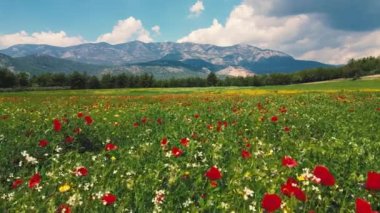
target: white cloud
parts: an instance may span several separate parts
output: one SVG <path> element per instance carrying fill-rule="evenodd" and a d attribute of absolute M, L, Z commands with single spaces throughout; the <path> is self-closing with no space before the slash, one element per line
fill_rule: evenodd
<path fill-rule="evenodd" d="M 380 31 L 362 33 L 345 31 L 333 29 L 323 23 L 321 17 L 317 14 L 303 14 L 278 17 L 268 15 L 267 12 L 273 9 L 281 1 L 275 0 L 264 1 L 260 0 L 247 0 L 234 8 L 224 24 L 215 19 L 210 27 L 195 30 L 186 36 L 179 39 L 178 42 L 184 42 L 205 43 L 226 46 L 242 43 L 249 44 L 263 48 L 267 48 L 284 51 L 298 58 L 304 59 L 317 60 L 327 63 L 340 64 L 345 63 L 348 59 L 362 57 L 372 55 L 376 56 L 380 54 Z"/>
<path fill-rule="evenodd" d="M 191 6 L 189 10 L 192 16 L 199 16 L 202 12 L 205 9 L 202 1 L 201 0 L 197 0 L 196 3 L 195 3 Z"/>
<path fill-rule="evenodd" d="M 45 44 L 57 46 L 68 46 L 80 44 L 86 42 L 83 38 L 79 36 L 75 36 L 71 37 L 67 35 L 64 31 L 56 32 L 49 31 L 47 32 L 37 32 L 30 34 L 25 31 L 21 31 L 13 34 L 6 34 L 0 35 L 0 46 L 5 48 L 13 45 L 20 44 Z"/>
<path fill-rule="evenodd" d="M 156 25 L 151 28 L 151 29 L 155 34 L 159 35 L 160 33 L 160 26 Z"/>
<path fill-rule="evenodd" d="M 144 42 L 152 42 L 153 40 L 150 36 L 149 32 L 144 28 L 142 23 L 140 20 L 136 19 L 133 17 L 126 18 L 128 19 L 118 21 L 117 25 L 114 26 L 112 32 L 108 33 L 102 35 L 97 38 L 97 42 L 106 42 L 111 44 L 115 44 L 127 42 L 133 40 L 138 40 Z"/>

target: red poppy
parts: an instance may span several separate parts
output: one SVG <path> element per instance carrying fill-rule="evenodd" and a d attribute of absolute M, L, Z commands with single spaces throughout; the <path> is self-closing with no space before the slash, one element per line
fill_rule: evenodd
<path fill-rule="evenodd" d="M 39 147 L 46 147 L 49 143 L 47 140 L 43 139 L 44 140 L 40 140 L 39 143 Z"/>
<path fill-rule="evenodd" d="M 296 167 L 298 164 L 296 160 L 289 156 L 284 156 L 282 160 L 282 165 L 286 167 L 293 168 L 291 167 Z"/>
<path fill-rule="evenodd" d="M 76 134 L 80 134 L 82 130 L 80 130 L 82 129 L 78 127 L 76 128 L 75 128 L 73 132 Z"/>
<path fill-rule="evenodd" d="M 171 151 L 173 156 L 176 157 L 178 157 L 182 155 L 183 153 L 183 152 L 180 148 L 176 147 L 173 147 Z"/>
<path fill-rule="evenodd" d="M 88 174 L 88 170 L 87 168 L 82 166 L 83 167 L 77 167 L 74 171 L 75 175 L 78 176 L 87 176 Z"/>
<path fill-rule="evenodd" d="M 59 213 L 71 213 L 71 206 L 67 204 L 62 204 L 57 208 L 56 212 Z"/>
<path fill-rule="evenodd" d="M 380 111 L 380 107 L 375 110 Z"/>
<path fill-rule="evenodd" d="M 12 185 L 12 189 L 16 189 L 17 188 L 21 185 L 22 185 L 24 181 L 21 179 L 17 179 L 13 181 Z"/>
<path fill-rule="evenodd" d="M 144 125 L 147 121 L 147 118 L 145 117 L 144 116 L 141 120 L 141 121 Z"/>
<path fill-rule="evenodd" d="M 205 174 L 206 177 L 211 180 L 217 180 L 222 178 L 222 175 L 218 168 L 216 166 L 212 166 Z"/>
<path fill-rule="evenodd" d="M 194 114 L 194 118 L 198 119 L 200 116 L 199 114 Z"/>
<path fill-rule="evenodd" d="M 81 112 L 78 112 L 77 115 L 78 118 L 81 118 L 85 115 Z"/>
<path fill-rule="evenodd" d="M 257 105 L 257 109 L 260 111 L 265 109 L 264 108 L 261 103 L 258 103 Z"/>
<path fill-rule="evenodd" d="M 356 201 L 356 213 L 379 213 L 376 211 L 372 210 L 370 203 L 363 199 L 359 198 L 357 198 Z"/>
<path fill-rule="evenodd" d="M 168 140 L 165 136 L 163 139 L 162 137 L 161 143 L 160 141 L 161 146 L 166 146 L 168 144 Z"/>
<path fill-rule="evenodd" d="M 327 167 L 323 166 L 316 166 L 313 172 L 314 176 L 320 179 L 320 183 L 323 185 L 328 186 L 333 186 L 335 183 L 335 179 L 333 175 L 332 175 Z"/>
<path fill-rule="evenodd" d="M 118 147 L 118 146 L 112 143 L 107 143 L 105 146 L 105 150 L 108 151 L 116 150 Z"/>
<path fill-rule="evenodd" d="M 163 122 L 161 118 L 158 118 L 157 121 L 157 122 L 160 126 Z"/>
<path fill-rule="evenodd" d="M 280 208 L 281 206 L 281 199 L 278 195 L 274 194 L 265 194 L 262 201 L 262 206 L 265 210 L 269 212 L 273 212 Z"/>
<path fill-rule="evenodd" d="M 186 147 L 189 145 L 190 139 L 188 138 L 182 138 L 180 141 L 181 144 Z"/>
<path fill-rule="evenodd" d="M 107 193 L 103 195 L 101 199 L 104 205 L 112 205 L 115 201 L 116 203 L 117 197 L 115 195 L 108 193 Z"/>
<path fill-rule="evenodd" d="M 281 106 L 279 109 L 279 112 L 284 113 L 288 112 L 287 111 L 287 108 L 285 106 Z"/>
<path fill-rule="evenodd" d="M 93 122 L 93 120 L 91 116 L 85 116 L 84 118 L 86 125 L 91 125 Z"/>
<path fill-rule="evenodd" d="M 242 150 L 241 153 L 242 158 L 245 159 L 251 158 L 251 156 L 252 156 L 250 152 L 246 150 Z"/>
<path fill-rule="evenodd" d="M 207 128 L 208 130 L 212 130 L 213 129 L 213 125 L 209 124 L 208 123 Z"/>
<path fill-rule="evenodd" d="M 136 122 L 132 124 L 134 125 L 133 126 L 136 128 L 140 125 L 138 124 L 140 123 Z"/>
<path fill-rule="evenodd" d="M 70 136 L 66 136 L 65 141 L 67 143 L 72 143 L 74 141 L 74 137 Z"/>
<path fill-rule="evenodd" d="M 53 127 L 56 132 L 60 132 L 62 128 L 62 124 L 61 123 L 58 119 L 54 119 L 53 122 Z"/>
<path fill-rule="evenodd" d="M 287 133 L 290 132 L 291 128 L 286 126 L 282 129 Z"/>
<path fill-rule="evenodd" d="M 367 173 L 367 179 L 365 184 L 365 188 L 369 190 L 380 190 L 380 173 L 374 172 L 375 171 L 371 171 Z"/>
<path fill-rule="evenodd" d="M 276 116 L 272 116 L 271 119 L 272 122 L 275 123 L 278 121 L 278 117 Z"/>
<path fill-rule="evenodd" d="M 35 174 L 30 178 L 29 183 L 29 188 L 33 188 L 37 186 L 41 181 L 42 178 L 40 174 L 38 173 Z"/>
<path fill-rule="evenodd" d="M 306 196 L 304 192 L 299 188 L 297 183 L 294 179 L 290 178 L 288 178 L 287 183 L 282 185 L 281 188 L 281 192 L 285 195 L 289 197 L 294 196 L 299 200 L 305 202 L 306 200 Z"/>

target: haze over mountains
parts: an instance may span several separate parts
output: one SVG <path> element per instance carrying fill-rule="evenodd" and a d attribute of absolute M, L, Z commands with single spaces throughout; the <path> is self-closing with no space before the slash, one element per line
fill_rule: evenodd
<path fill-rule="evenodd" d="M 248 45 L 237 45 L 226 47 L 205 44 L 183 43 L 166 42 L 156 43 L 145 43 L 137 41 L 127 43 L 113 45 L 106 43 L 90 43 L 67 47 L 60 47 L 45 45 L 32 45 L 28 44 L 16 45 L 0 51 L 0 66 L 7 67 L 20 72 L 28 72 L 32 74 L 38 74 L 48 72 L 62 72 L 69 73 L 75 71 L 86 72 L 92 75 L 99 75 L 103 73 L 126 73 L 137 74 L 149 73 L 159 78 L 178 77 L 205 76 L 210 72 L 215 72 L 220 75 L 243 76 L 249 76 L 255 74 L 282 72 L 286 73 L 311 68 L 330 66 L 314 61 L 309 61 L 297 60 L 285 53 L 273 50 L 263 49 Z"/>

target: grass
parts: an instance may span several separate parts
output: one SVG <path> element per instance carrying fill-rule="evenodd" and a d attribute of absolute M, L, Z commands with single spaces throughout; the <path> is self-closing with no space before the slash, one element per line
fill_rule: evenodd
<path fill-rule="evenodd" d="M 368 172 L 380 172 L 378 157 L 380 150 L 380 80 L 374 80 L 342 81 L 313 84 L 252 88 L 195 88 L 92 90 L 4 93 L 0 95 L 0 209 L 12 212 L 50 212 L 61 211 L 64 207 L 76 212 L 148 212 L 156 211 L 171 212 L 258 212 L 264 210 L 262 202 L 266 194 L 276 194 L 282 201 L 282 212 L 353 212 L 357 198 L 362 198 L 371 203 L 373 210 L 380 210 L 380 192 L 365 187 Z M 281 190 L 289 178 L 296 179 L 298 188 L 306 195 L 306 201 Z M 291 168 L 283 165 L 282 160 L 288 155 L 298 163 Z M 319 175 L 313 171 L 321 166 L 328 169 L 328 175 Z M 80 167 L 89 171 L 85 176 L 76 172 Z M 210 169 L 215 166 L 217 171 L 210 175 Z M 316 177 L 323 179 L 322 183 L 315 182 Z"/>
<path fill-rule="evenodd" d="M 358 80 L 355 81 L 351 80 L 343 80 L 309 84 L 297 84 L 281 86 L 246 87 L 231 87 L 199 88 L 141 88 L 135 89 L 131 88 L 123 89 L 109 89 L 87 90 L 66 90 L 44 91 L 8 92 L 0 93 L 0 97 L 3 96 L 44 96 L 48 95 L 55 96 L 76 96 L 74 95 L 89 96 L 96 95 L 101 96 L 116 95 L 114 96 L 125 95 L 131 96 L 172 94 L 211 93 L 215 94 L 222 93 L 241 93 L 264 94 L 268 94 L 273 92 L 288 93 L 311 92 L 327 92 L 350 91 L 369 91 L 380 92 L 380 81 L 379 77 L 374 79 Z"/>

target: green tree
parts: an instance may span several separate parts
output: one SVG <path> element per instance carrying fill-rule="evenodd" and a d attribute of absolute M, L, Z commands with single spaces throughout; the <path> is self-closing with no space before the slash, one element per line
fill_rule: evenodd
<path fill-rule="evenodd" d="M 214 72 L 210 72 L 210 73 L 207 77 L 207 85 L 210 86 L 216 86 L 218 82 L 218 79 L 215 73 Z"/>
<path fill-rule="evenodd" d="M 69 78 L 70 86 L 71 89 L 85 89 L 86 87 L 87 80 L 87 76 L 86 74 L 82 74 L 78 72 L 73 72 L 70 76 Z"/>

